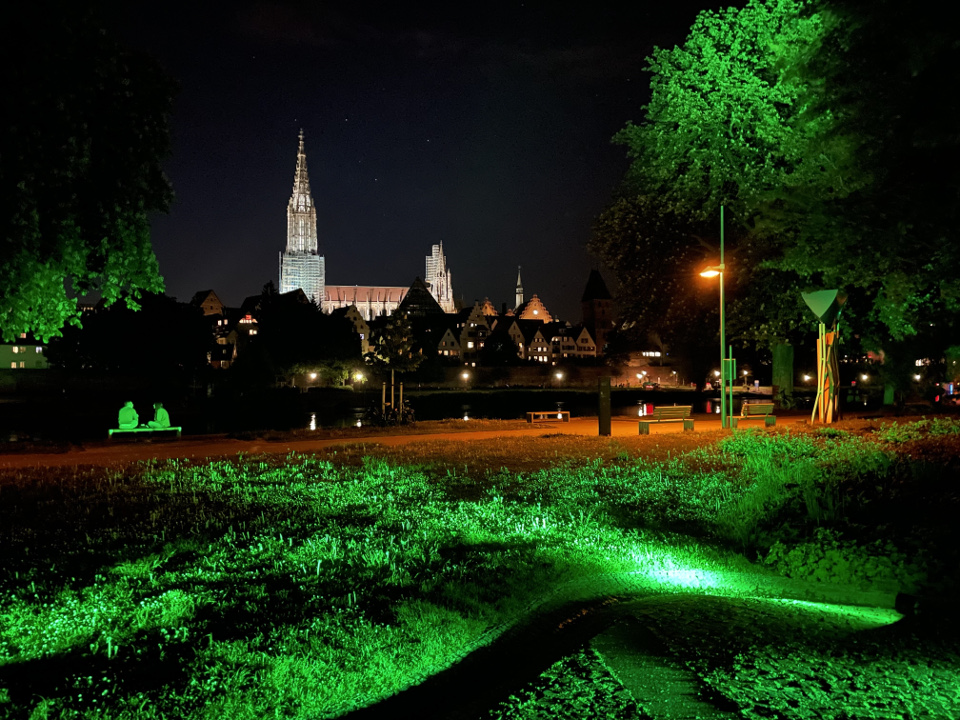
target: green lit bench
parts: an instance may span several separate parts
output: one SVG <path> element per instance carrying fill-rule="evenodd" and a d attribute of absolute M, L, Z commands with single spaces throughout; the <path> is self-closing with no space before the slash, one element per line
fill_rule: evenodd
<path fill-rule="evenodd" d="M 639 422 L 639 434 L 649 434 L 651 424 L 670 422 L 683 422 L 683 431 L 690 430 L 694 430 L 694 421 L 691 417 L 692 410 L 692 406 L 663 406 L 661 407 L 656 407 Z"/>
<path fill-rule="evenodd" d="M 777 420 L 773 414 L 775 406 L 773 402 L 761 402 L 745 403 L 741 406 L 741 413 L 739 417 L 731 417 L 731 427 L 735 430 L 738 426 L 738 420 L 757 419 L 763 419 L 766 426 L 774 426 Z"/>
<path fill-rule="evenodd" d="M 526 415 L 526 419 L 528 423 L 532 423 L 536 421 L 570 422 L 570 411 L 557 411 L 527 412 Z"/>
<path fill-rule="evenodd" d="M 147 433 L 145 434 L 166 433 L 175 432 L 177 438 L 180 438 L 182 429 L 180 426 L 169 426 L 171 427 L 161 428 L 141 427 L 124 429 L 118 428 L 108 430 L 108 438 L 113 440 L 116 435 L 132 434 L 133 435 Z"/>

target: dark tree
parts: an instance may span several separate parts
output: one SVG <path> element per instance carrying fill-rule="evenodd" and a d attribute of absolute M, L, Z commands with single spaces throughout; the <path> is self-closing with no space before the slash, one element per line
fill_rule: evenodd
<path fill-rule="evenodd" d="M 272 288 L 272 283 L 265 286 L 258 315 L 258 334 L 253 343 L 269 356 L 270 364 L 278 374 L 287 375 L 309 372 L 322 372 L 328 375 L 343 375 L 346 368 L 360 358 L 360 340 L 349 321 L 341 317 L 325 315 L 314 303 L 307 302 L 297 293 L 277 294 Z"/>
<path fill-rule="evenodd" d="M 173 298 L 148 293 L 142 296 L 137 313 L 120 303 L 100 309 L 84 319 L 83 327 L 70 326 L 64 329 L 62 336 L 51 341 L 47 357 L 52 365 L 71 371 L 92 371 L 168 379 L 179 376 L 189 377 L 207 365 L 206 354 L 210 339 L 209 325 L 196 307 L 176 302 Z"/>
<path fill-rule="evenodd" d="M 411 321 L 404 315 L 396 313 L 388 317 L 379 329 L 372 333 L 372 348 L 365 358 L 371 365 L 380 370 L 401 373 L 411 372 L 417 369 L 424 359 L 423 354 L 415 350 L 416 341 Z"/>

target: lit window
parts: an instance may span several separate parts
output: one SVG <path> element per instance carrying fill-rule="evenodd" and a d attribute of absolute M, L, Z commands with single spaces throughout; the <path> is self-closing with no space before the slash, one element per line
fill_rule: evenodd
<path fill-rule="evenodd" d="M 19 352 L 19 348 L 17 346 L 13 346 L 12 350 L 14 354 L 17 354 Z"/>
<path fill-rule="evenodd" d="M 24 361 L 20 361 L 19 366 L 20 368 L 24 368 L 25 367 L 25 363 Z"/>
<path fill-rule="evenodd" d="M 467 348 L 469 349 L 473 349 L 474 347 L 474 342 L 472 341 L 468 341 L 467 344 Z"/>
<path fill-rule="evenodd" d="M 16 362 L 11 362 L 11 369 L 15 369 L 17 367 Z"/>
<path fill-rule="evenodd" d="M 42 353 L 42 347 L 38 346 L 35 348 L 35 352 L 38 354 Z"/>

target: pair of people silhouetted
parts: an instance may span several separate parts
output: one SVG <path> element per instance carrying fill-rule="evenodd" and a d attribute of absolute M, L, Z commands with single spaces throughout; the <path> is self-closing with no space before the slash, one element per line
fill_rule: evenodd
<path fill-rule="evenodd" d="M 139 417 L 135 409 L 132 401 L 127 401 L 120 410 L 118 416 L 118 427 L 121 429 L 134 429 L 139 427 Z M 154 418 L 143 426 L 156 429 L 161 429 L 170 427 L 170 420 L 168 411 L 163 407 L 162 403 L 158 402 L 154 404 Z"/>

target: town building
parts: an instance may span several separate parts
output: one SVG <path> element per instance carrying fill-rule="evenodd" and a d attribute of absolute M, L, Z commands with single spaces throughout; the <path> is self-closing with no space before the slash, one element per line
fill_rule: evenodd
<path fill-rule="evenodd" d="M 48 369 L 48 363 L 45 353 L 46 345 L 25 334 L 21 334 L 20 337 L 11 342 L 0 343 L 0 369 L 24 370 Z"/>

